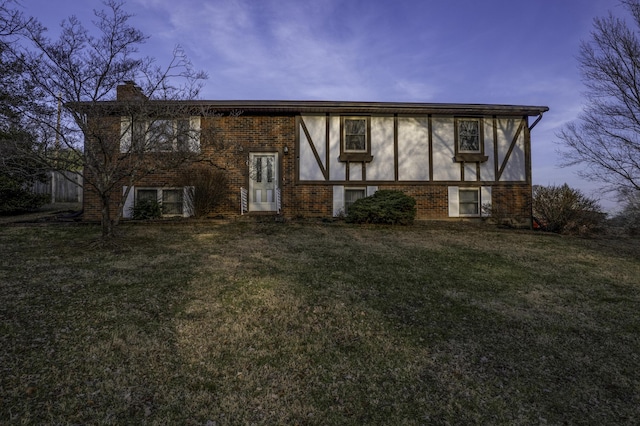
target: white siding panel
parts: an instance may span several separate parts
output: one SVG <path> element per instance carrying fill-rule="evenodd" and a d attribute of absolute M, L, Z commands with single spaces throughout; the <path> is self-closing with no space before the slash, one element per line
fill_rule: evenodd
<path fill-rule="evenodd" d="M 488 157 L 487 161 L 480 164 L 480 181 L 495 181 L 495 160 L 494 146 L 493 119 L 484 119 L 484 155 Z"/>
<path fill-rule="evenodd" d="M 371 153 L 373 157 L 373 161 L 367 164 L 367 180 L 394 180 L 395 176 L 394 167 L 394 121 L 393 117 L 371 117 Z"/>
<path fill-rule="evenodd" d="M 467 181 L 476 181 L 477 179 L 477 172 L 476 163 L 464 163 L 464 180 Z"/>
<path fill-rule="evenodd" d="M 452 159 L 455 155 L 454 124 L 453 116 L 449 118 L 435 117 L 432 120 L 433 135 L 432 139 L 433 151 L 433 177 L 434 181 L 461 181 L 460 165 Z"/>
<path fill-rule="evenodd" d="M 333 186 L 333 217 L 339 216 L 344 213 L 344 198 L 345 200 L 344 186 Z"/>
<path fill-rule="evenodd" d="M 362 181 L 362 174 L 363 172 L 362 163 L 350 163 L 349 168 L 349 181 Z"/>
<path fill-rule="evenodd" d="M 132 131 L 131 119 L 128 117 L 121 117 L 121 122 L 120 145 L 120 152 L 124 153 L 127 152 L 131 149 Z"/>
<path fill-rule="evenodd" d="M 189 151 L 198 153 L 200 152 L 201 130 L 201 116 L 191 116 L 189 120 Z"/>
<path fill-rule="evenodd" d="M 299 179 L 302 181 L 324 180 L 324 177 L 313 152 L 309 142 L 301 126 L 299 130 L 300 137 L 299 158 Z"/>
<path fill-rule="evenodd" d="M 502 175 L 501 176 L 500 181 L 526 181 L 525 152 L 524 131 L 520 133 L 515 146 L 508 160 Z"/>
<path fill-rule="evenodd" d="M 429 156 L 428 133 L 428 117 L 421 117 L 419 118 L 398 118 L 398 179 L 402 181 L 425 181 L 429 180 Z"/>
<path fill-rule="evenodd" d="M 481 198 L 480 202 L 481 206 L 481 216 L 485 217 L 490 215 L 491 208 L 492 204 L 492 188 L 488 186 L 482 186 L 480 194 Z"/>
<path fill-rule="evenodd" d="M 346 164 L 339 161 L 340 151 L 340 145 L 341 141 L 340 136 L 340 116 L 331 116 L 330 119 L 329 144 L 330 148 L 330 157 L 329 174 L 331 180 L 346 180 Z"/>
<path fill-rule="evenodd" d="M 498 168 L 501 168 L 504 162 L 512 141 L 517 133 L 517 130 L 521 122 L 521 118 L 497 118 L 497 131 L 498 137 L 497 141 L 498 151 Z M 507 173 L 507 169 L 512 167 L 508 164 L 503 174 L 500 179 L 501 181 L 510 180 L 521 180 L 519 179 L 512 179 L 511 176 L 507 178 L 505 174 L 511 175 L 514 171 L 512 170 Z M 517 152 L 513 152 L 512 155 L 518 156 Z M 523 168 L 524 170 L 524 163 Z"/>
<path fill-rule="evenodd" d="M 456 186 L 449 186 L 448 189 L 448 199 L 449 217 L 459 217 L 459 188 Z"/>
<path fill-rule="evenodd" d="M 320 158 L 322 166 L 326 168 L 326 116 L 304 116 L 302 117 L 317 152 Z"/>
<path fill-rule="evenodd" d="M 183 217 L 190 217 L 195 215 L 194 203 L 195 187 L 193 186 L 185 186 L 183 190 Z"/>
<path fill-rule="evenodd" d="M 136 187 L 132 186 L 124 202 L 123 209 L 123 213 L 122 218 L 133 218 L 133 210 L 135 199 L 135 188 Z M 126 192 L 128 186 L 123 186 L 123 197 Z"/>
<path fill-rule="evenodd" d="M 367 186 L 366 191 L 366 196 L 371 196 L 377 192 L 378 188 L 378 186 Z"/>

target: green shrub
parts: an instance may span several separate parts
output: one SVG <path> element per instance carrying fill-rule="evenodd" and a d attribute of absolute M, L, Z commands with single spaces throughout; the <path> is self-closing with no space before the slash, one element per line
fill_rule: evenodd
<path fill-rule="evenodd" d="M 345 220 L 350 223 L 392 224 L 409 225 L 413 223 L 416 214 L 415 199 L 407 195 L 400 191 L 392 190 L 379 190 L 371 196 L 360 199 L 354 202 L 349 208 Z"/>
<path fill-rule="evenodd" d="M 152 219 L 158 218 L 162 216 L 162 210 L 161 206 L 157 201 L 153 200 L 143 200 L 136 203 L 136 204 L 132 209 L 132 215 L 133 219 L 139 220 Z"/>

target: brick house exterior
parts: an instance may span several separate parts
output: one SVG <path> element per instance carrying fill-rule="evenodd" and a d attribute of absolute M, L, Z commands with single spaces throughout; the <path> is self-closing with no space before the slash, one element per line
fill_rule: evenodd
<path fill-rule="evenodd" d="M 549 108 L 536 106 L 300 101 L 188 101 L 180 105 L 191 107 L 190 122 L 198 130 L 197 153 L 183 168 L 196 163 L 223 171 L 228 181 L 228 193 L 210 217 L 233 217 L 241 215 L 279 215 L 285 218 L 334 217 L 344 214 L 350 203 L 379 189 L 398 189 L 417 199 L 417 219 L 479 218 L 490 212 L 521 226 L 531 226 L 532 181 L 531 176 L 531 130 Z M 124 218 L 129 217 L 131 208 L 141 197 L 156 193 L 159 201 L 187 203 L 187 186 L 182 201 L 178 179 L 181 168 L 150 174 L 135 183 L 124 203 Z M 99 201 L 88 186 L 84 195 L 84 220 L 100 220 Z M 139 95 L 130 82 L 118 88 L 118 98 L 113 105 Z M 113 120 L 113 132 L 122 129 L 122 120 L 112 117 L 89 117 L 94 120 Z M 186 205 L 178 209 L 184 217 L 192 212 Z M 122 195 L 119 187 L 113 197 Z"/>

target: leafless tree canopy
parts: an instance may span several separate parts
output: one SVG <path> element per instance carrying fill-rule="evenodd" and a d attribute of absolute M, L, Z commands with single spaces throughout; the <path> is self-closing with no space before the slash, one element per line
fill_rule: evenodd
<path fill-rule="evenodd" d="M 195 149 L 183 149 L 194 136 L 188 126 L 168 124 L 195 114 L 178 101 L 196 99 L 207 75 L 194 70 L 181 47 L 176 47 L 167 67 L 157 66 L 153 58 L 139 55 L 139 48 L 149 38 L 130 24 L 131 15 L 125 11 L 123 1 L 105 0 L 103 10 L 95 10 L 94 27 L 89 30 L 73 15 L 62 23 L 60 36 L 56 39 L 50 39 L 45 28 L 34 19 L 27 19 L 28 25 L 16 26 L 10 20 L 0 31 L 8 27 L 21 36 L 21 43 L 14 50 L 14 57 L 20 59 L 26 79 L 36 92 L 36 104 L 22 110 L 22 114 L 36 132 L 41 145 L 41 159 L 54 168 L 85 168 L 85 184 L 98 194 L 102 201 L 103 237 L 110 238 L 122 214 L 122 206 L 127 193 L 112 200 L 111 196 L 124 186 L 129 188 L 148 173 L 173 167 L 193 154 Z M 128 81 L 133 82 L 140 95 L 125 102 L 114 103 L 118 86 Z M 179 147 L 167 146 L 167 140 L 180 141 Z M 118 206 L 115 218 L 110 215 L 111 205 Z M 128 117 L 127 125 L 122 125 L 121 117 Z M 64 156 L 56 155 L 60 150 L 67 152 Z M 94 117 L 108 117 L 98 121 Z M 159 155 L 168 151 L 173 155 Z"/>
<path fill-rule="evenodd" d="M 629 190 L 640 191 L 640 41 L 637 34 L 640 29 L 640 0 L 624 0 L 620 1 L 630 13 L 632 18 L 631 23 L 610 14 L 607 18 L 595 18 L 591 40 L 582 43 L 578 59 L 586 90 L 586 104 L 578 120 L 569 124 L 562 129 L 558 136 L 566 148 L 563 152 L 566 165 L 584 165 L 581 175 L 590 180 L 602 182 L 612 191 Z"/>

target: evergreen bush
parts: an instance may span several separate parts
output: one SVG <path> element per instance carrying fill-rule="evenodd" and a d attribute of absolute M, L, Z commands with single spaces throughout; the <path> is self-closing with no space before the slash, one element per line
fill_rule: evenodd
<path fill-rule="evenodd" d="M 371 196 L 360 199 L 356 201 L 349 207 L 345 220 L 350 223 L 391 224 L 408 225 L 412 224 L 416 216 L 415 199 L 398 190 L 379 190 Z"/>

